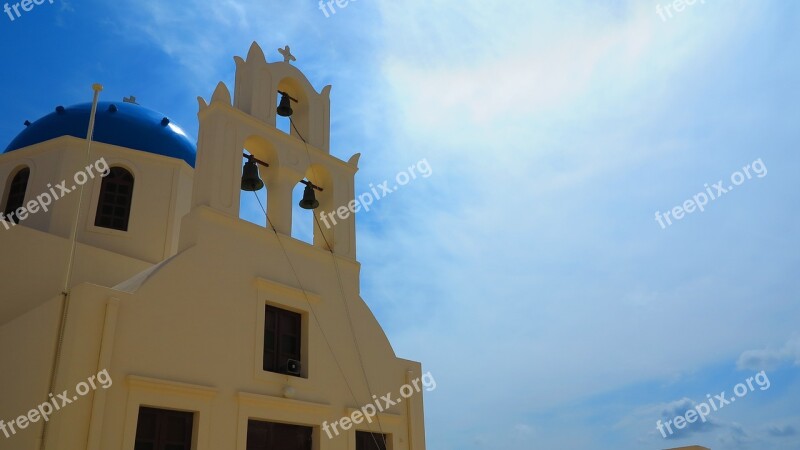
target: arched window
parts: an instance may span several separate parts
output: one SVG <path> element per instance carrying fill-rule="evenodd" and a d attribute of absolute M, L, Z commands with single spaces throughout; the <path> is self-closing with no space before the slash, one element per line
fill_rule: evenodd
<path fill-rule="evenodd" d="M 4 212 L 6 217 L 10 217 L 15 223 L 19 223 L 19 219 L 13 214 L 17 209 L 23 206 L 29 178 L 30 174 L 30 169 L 26 167 L 18 171 L 14 176 L 10 184 L 5 208 Z"/>
<path fill-rule="evenodd" d="M 128 228 L 134 183 L 134 179 L 131 173 L 123 168 L 119 167 L 113 167 L 108 175 L 104 177 L 102 181 L 95 222 L 95 226 L 123 231 L 127 231 Z"/>

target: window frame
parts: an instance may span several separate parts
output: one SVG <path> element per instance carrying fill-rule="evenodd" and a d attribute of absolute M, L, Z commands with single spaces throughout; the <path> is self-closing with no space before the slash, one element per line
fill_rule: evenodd
<path fill-rule="evenodd" d="M 7 179 L 5 192 L 3 196 L 3 208 L 2 210 L 4 217 L 9 218 L 16 224 L 20 223 L 20 218 L 16 216 L 16 210 L 25 206 L 25 201 L 30 183 L 32 170 L 31 170 L 30 166 L 24 165 L 18 167 L 11 172 Z M 9 210 L 9 204 L 12 199 L 12 194 L 19 195 L 19 193 L 12 192 L 17 181 L 17 177 L 26 172 L 27 173 L 25 177 L 25 185 L 21 193 L 21 200 L 13 209 Z"/>
<path fill-rule="evenodd" d="M 212 403 L 219 393 L 219 389 L 214 387 L 190 384 L 169 380 L 132 375 L 128 375 L 126 380 L 129 391 L 125 415 L 122 450 L 134 450 L 139 410 L 141 406 L 190 412 L 194 412 L 193 439 L 193 445 L 192 450 L 214 450 L 210 445 L 210 437 L 212 410 Z"/>
<path fill-rule="evenodd" d="M 377 449 L 380 450 L 391 450 L 392 437 L 389 433 L 374 432 L 359 430 L 355 430 L 354 436 L 355 444 L 355 450 L 369 450 L 358 446 L 364 439 L 366 442 L 373 443 L 372 438 L 377 439 L 382 436 L 383 444 L 383 449 Z"/>
<path fill-rule="evenodd" d="M 168 441 L 168 432 L 163 428 L 168 419 L 173 418 L 178 418 L 183 420 L 185 428 L 183 439 L 183 444 L 186 450 L 192 450 L 195 445 L 194 438 L 195 412 L 153 407 L 141 405 L 138 412 L 134 446 L 134 450 L 140 442 L 140 428 L 143 414 L 148 413 L 155 414 L 154 434 L 153 441 L 153 450 L 166 450 L 167 445 L 173 445 L 176 443 Z"/>
<path fill-rule="evenodd" d="M 127 233 L 130 229 L 135 191 L 137 178 L 133 170 L 127 167 L 120 165 L 111 165 L 108 175 L 102 177 L 100 181 L 95 204 L 93 206 L 94 216 L 90 223 L 94 229 L 105 230 L 112 232 Z M 124 227 L 120 228 L 113 226 L 113 221 L 121 219 L 113 214 L 109 215 L 101 213 L 102 208 L 109 205 L 104 201 L 104 197 L 108 194 L 108 184 L 115 178 L 111 178 L 115 171 L 124 171 L 130 178 L 127 205 L 124 205 L 125 209 Z M 98 223 L 103 219 L 110 219 L 112 223 L 110 225 Z M 113 203 L 109 206 L 116 208 L 122 207 L 123 205 Z M 122 194 L 116 193 L 111 195 L 121 196 Z"/>
<path fill-rule="evenodd" d="M 303 314 L 268 303 L 264 307 L 264 316 L 262 362 L 262 371 L 296 377 L 303 377 L 303 346 L 304 340 Z M 283 366 L 289 359 L 300 361 L 300 374 L 293 374 L 288 372 L 288 368 Z M 286 337 L 293 337 L 297 339 L 295 352 L 286 352 L 282 349 Z M 297 333 L 291 333 L 284 332 L 287 326 L 283 319 L 292 322 L 291 326 Z M 267 341 L 270 334 L 274 334 L 274 343 L 271 349 L 267 346 Z M 273 368 L 268 368 L 268 353 L 275 353 L 272 357 Z M 269 326 L 274 323 L 274 330 L 270 332 Z M 270 320 L 270 313 L 274 314 L 274 320 Z"/>
<path fill-rule="evenodd" d="M 259 419 L 257 418 L 248 418 L 246 428 L 247 426 L 247 438 L 245 444 L 246 450 L 252 450 L 250 438 L 252 435 L 253 431 L 250 427 L 256 424 L 261 425 L 268 425 L 298 428 L 303 428 L 303 431 L 308 433 L 307 439 L 308 437 L 307 447 L 300 450 L 311 450 L 315 448 L 315 434 L 317 434 L 314 426 L 302 424 L 298 424 Z M 270 444 L 265 448 L 273 448 Z"/>
<path fill-rule="evenodd" d="M 252 304 L 252 311 L 254 319 L 252 337 L 253 341 L 252 362 L 253 379 L 260 384 L 283 388 L 290 379 L 293 387 L 301 390 L 312 388 L 310 380 L 314 362 L 311 356 L 311 350 L 321 337 L 319 331 L 310 325 L 312 309 L 320 306 L 325 303 L 320 295 L 312 291 L 304 290 L 272 280 L 257 276 L 254 280 L 258 293 Z M 274 306 L 301 314 L 302 318 L 301 361 L 301 375 L 290 377 L 286 375 L 263 370 L 264 336 L 266 313 L 265 304 L 270 304 Z"/>

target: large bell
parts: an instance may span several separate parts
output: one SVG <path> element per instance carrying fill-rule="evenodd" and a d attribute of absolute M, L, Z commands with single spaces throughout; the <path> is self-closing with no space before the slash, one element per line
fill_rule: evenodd
<path fill-rule="evenodd" d="M 309 183 L 310 184 L 306 184 L 302 200 L 299 202 L 299 206 L 304 209 L 311 210 L 315 209 L 319 206 L 319 202 L 316 200 L 313 186 Z"/>
<path fill-rule="evenodd" d="M 241 184 L 241 189 L 244 191 L 259 191 L 265 186 L 259 175 L 258 164 L 251 159 L 248 159 L 243 168 L 243 172 Z"/>
<path fill-rule="evenodd" d="M 291 106 L 291 100 L 288 94 L 281 92 L 281 99 L 278 107 L 277 108 L 277 114 L 283 117 L 290 117 L 293 113 Z"/>

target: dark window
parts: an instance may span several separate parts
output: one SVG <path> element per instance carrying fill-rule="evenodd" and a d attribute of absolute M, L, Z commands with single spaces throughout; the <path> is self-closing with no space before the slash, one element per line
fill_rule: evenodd
<path fill-rule="evenodd" d="M 141 407 L 139 412 L 134 450 L 191 450 L 192 444 L 193 413 Z"/>
<path fill-rule="evenodd" d="M 312 446 L 312 428 L 304 426 L 249 420 L 248 424 L 247 443 L 246 450 L 311 450 Z"/>
<path fill-rule="evenodd" d="M 356 450 L 387 450 L 387 435 L 383 434 L 358 431 L 356 433 Z"/>
<path fill-rule="evenodd" d="M 289 360 L 301 361 L 301 315 L 297 313 L 267 305 L 266 308 L 263 365 L 265 371 L 296 375 L 289 366 Z"/>
<path fill-rule="evenodd" d="M 119 230 L 123 231 L 127 231 L 128 227 L 134 183 L 134 179 L 131 173 L 124 169 L 119 167 L 113 167 L 108 175 L 104 177 L 102 181 L 95 222 L 95 226 Z"/>
<path fill-rule="evenodd" d="M 19 223 L 19 218 L 12 214 L 19 208 L 23 206 L 29 178 L 30 174 L 30 169 L 26 167 L 18 171 L 14 176 L 10 184 L 5 210 L 4 211 L 5 215 L 16 223 Z"/>

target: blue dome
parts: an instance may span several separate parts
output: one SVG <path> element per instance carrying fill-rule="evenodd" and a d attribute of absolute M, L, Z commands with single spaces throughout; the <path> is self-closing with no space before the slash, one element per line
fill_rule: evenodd
<path fill-rule="evenodd" d="M 181 128 L 172 123 L 162 114 L 138 105 L 124 102 L 98 102 L 93 140 L 99 142 L 184 160 L 191 166 L 195 167 L 196 155 L 196 146 Z M 91 110 L 91 102 L 63 108 L 59 107 L 53 112 L 35 121 L 13 139 L 6 149 L 5 153 L 67 135 L 85 139 L 87 132 Z"/>

